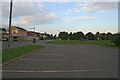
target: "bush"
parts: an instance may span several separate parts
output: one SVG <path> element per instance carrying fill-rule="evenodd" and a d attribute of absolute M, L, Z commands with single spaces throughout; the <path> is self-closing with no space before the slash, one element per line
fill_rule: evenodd
<path fill-rule="evenodd" d="M 44 40 L 44 38 L 42 37 L 40 37 L 40 40 Z"/>
<path fill-rule="evenodd" d="M 120 46 L 120 34 L 115 34 L 112 39 L 112 41 L 116 46 Z"/>

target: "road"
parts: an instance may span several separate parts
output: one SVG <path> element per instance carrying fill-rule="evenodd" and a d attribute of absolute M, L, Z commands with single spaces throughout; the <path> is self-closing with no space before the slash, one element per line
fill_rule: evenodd
<path fill-rule="evenodd" d="M 22 58 L 18 60 L 16 60 L 11 63 L 4 65 L 3 66 L 3 78 L 117 78 L 118 76 L 118 50 L 113 48 L 101 46 L 95 45 L 73 45 L 55 44 L 46 44 L 45 41 L 42 41 L 37 43 L 39 46 L 40 44 L 45 46 L 45 48 L 41 49 L 37 52 Z"/>
<path fill-rule="evenodd" d="M 36 41 L 36 43 L 34 43 L 31 41 L 25 41 L 21 42 L 23 41 L 16 42 L 18 41 L 12 42 L 11 43 L 11 48 L 19 47 L 20 46 L 31 45 L 36 44 L 34 45 L 39 45 L 45 43 L 47 41 L 51 41 L 49 40 L 44 40 L 46 41 L 42 40 L 40 41 Z M 2 49 L 8 49 L 8 42 L 2 42 Z"/>

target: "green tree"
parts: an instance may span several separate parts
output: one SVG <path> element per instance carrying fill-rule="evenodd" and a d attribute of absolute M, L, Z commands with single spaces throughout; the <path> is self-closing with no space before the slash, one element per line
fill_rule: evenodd
<path fill-rule="evenodd" d="M 72 32 L 70 32 L 69 37 L 70 40 L 74 40 L 74 36 L 73 36 Z"/>
<path fill-rule="evenodd" d="M 95 37 L 96 40 L 100 40 L 101 38 L 101 36 L 99 32 L 96 32 Z"/>
<path fill-rule="evenodd" d="M 103 40 L 107 40 L 107 35 L 105 33 L 101 33 L 101 39 Z"/>
<path fill-rule="evenodd" d="M 111 41 L 117 46 L 120 46 L 120 33 L 116 34 L 114 34 Z"/>
<path fill-rule="evenodd" d="M 84 33 L 80 31 L 76 33 L 73 33 L 72 36 L 72 40 L 80 40 L 85 39 Z"/>
<path fill-rule="evenodd" d="M 55 36 L 54 34 L 53 39 L 56 39 L 56 35 Z"/>
<path fill-rule="evenodd" d="M 76 34 L 77 40 L 81 40 L 84 39 L 84 33 L 80 31 L 81 32 L 77 32 Z"/>
<path fill-rule="evenodd" d="M 92 32 L 88 32 L 86 35 L 89 41 L 90 40 L 95 40 L 95 36 Z"/>
<path fill-rule="evenodd" d="M 60 38 L 63 40 L 67 40 L 69 37 L 69 36 L 68 32 L 60 32 L 59 37 Z"/>
<path fill-rule="evenodd" d="M 40 40 L 44 40 L 44 38 L 43 37 L 39 37 Z"/>
<path fill-rule="evenodd" d="M 51 33 L 50 38 L 51 39 L 53 39 L 53 35 Z"/>
<path fill-rule="evenodd" d="M 113 34 L 109 32 L 107 34 L 107 40 L 111 40 L 113 36 Z"/>

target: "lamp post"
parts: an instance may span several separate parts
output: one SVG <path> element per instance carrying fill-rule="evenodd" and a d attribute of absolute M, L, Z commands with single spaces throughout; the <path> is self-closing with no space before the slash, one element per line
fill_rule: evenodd
<path fill-rule="evenodd" d="M 9 23 L 9 35 L 8 46 L 8 50 L 10 50 L 11 37 L 11 26 L 12 14 L 12 0 L 10 2 L 10 10 Z"/>
<path fill-rule="evenodd" d="M 33 43 L 36 43 L 36 38 L 35 31 L 35 27 L 33 27 L 34 31 L 33 30 L 34 34 Z"/>
<path fill-rule="evenodd" d="M 58 36 L 58 40 L 60 40 L 59 36 L 60 32 L 60 28 L 58 31 L 59 31 Z"/>

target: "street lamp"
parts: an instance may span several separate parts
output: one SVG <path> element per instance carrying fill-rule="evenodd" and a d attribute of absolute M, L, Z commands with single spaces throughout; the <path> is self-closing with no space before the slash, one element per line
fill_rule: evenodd
<path fill-rule="evenodd" d="M 9 23 L 9 35 L 8 46 L 8 50 L 10 50 L 10 46 L 11 38 L 11 26 L 12 14 L 12 0 L 10 2 L 10 10 Z"/>

